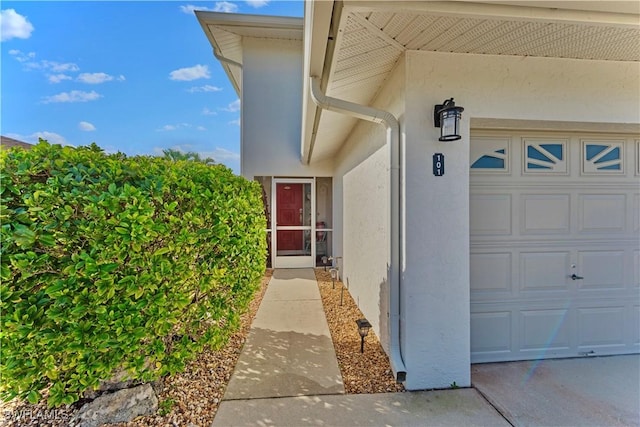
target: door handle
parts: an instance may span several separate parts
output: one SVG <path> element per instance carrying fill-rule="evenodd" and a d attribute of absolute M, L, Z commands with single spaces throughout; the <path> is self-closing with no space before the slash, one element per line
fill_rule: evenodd
<path fill-rule="evenodd" d="M 569 277 L 573 280 L 581 280 L 585 278 L 581 276 L 579 276 L 574 273 Z"/>

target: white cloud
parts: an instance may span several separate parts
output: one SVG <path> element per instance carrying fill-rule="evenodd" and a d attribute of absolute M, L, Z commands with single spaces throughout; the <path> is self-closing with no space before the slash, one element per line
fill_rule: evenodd
<path fill-rule="evenodd" d="M 162 147 L 154 147 L 153 149 L 153 153 L 158 156 L 163 156 L 164 154 L 164 150 L 169 149 L 176 150 L 182 153 L 192 152 L 193 150 L 191 149 L 192 145 L 188 144 L 184 144 L 180 145 L 174 145 L 170 147 L 166 148 Z"/>
<path fill-rule="evenodd" d="M 36 132 L 30 135 L 10 134 L 12 133 L 7 134 L 8 137 L 34 144 L 38 143 L 40 138 L 47 140 L 51 144 L 70 145 L 63 136 L 53 132 L 42 131 L 40 132 Z"/>
<path fill-rule="evenodd" d="M 28 39 L 34 30 L 33 26 L 26 18 L 26 17 L 19 14 L 13 9 L 8 9 L 0 11 L 0 41 L 4 42 L 13 38 Z"/>
<path fill-rule="evenodd" d="M 186 90 L 191 93 L 202 92 L 215 92 L 222 91 L 223 89 L 219 87 L 211 85 L 203 85 L 205 86 L 192 87 Z"/>
<path fill-rule="evenodd" d="M 240 126 L 240 118 L 238 118 L 238 119 L 230 121 L 229 124 L 234 125 Z"/>
<path fill-rule="evenodd" d="M 206 131 L 207 129 L 203 126 L 198 126 L 196 129 L 199 131 Z"/>
<path fill-rule="evenodd" d="M 33 134 L 36 143 L 39 137 L 40 138 L 47 140 L 50 144 L 70 145 L 64 137 L 58 134 L 53 132 L 44 131 L 42 132 L 37 132 Z"/>
<path fill-rule="evenodd" d="M 121 152 L 121 150 L 116 147 L 112 145 L 109 145 L 105 146 L 101 146 L 102 150 L 103 149 L 106 154 L 115 154 Z"/>
<path fill-rule="evenodd" d="M 202 159 L 210 158 L 214 159 L 217 163 L 232 162 L 238 162 L 240 159 L 240 154 L 217 146 L 213 151 L 203 151 L 195 150 L 193 145 L 189 144 L 180 144 L 169 147 L 169 148 L 183 153 L 194 152 L 200 155 Z M 167 148 L 159 147 L 153 147 L 153 153 L 158 156 L 163 156 L 163 151 Z"/>
<path fill-rule="evenodd" d="M 55 61 L 43 60 L 39 61 L 35 60 L 36 54 L 35 52 L 30 52 L 26 53 L 16 49 L 12 49 L 8 53 L 14 57 L 18 62 L 23 63 L 26 69 L 35 70 L 41 70 L 45 72 L 49 72 L 53 75 L 72 72 L 76 72 L 80 69 L 77 64 L 68 62 L 67 63 L 63 63 Z M 56 76 L 52 80 L 50 74 L 48 77 L 51 82 L 58 83 L 60 80 L 56 81 Z M 67 80 L 63 76 L 62 80 Z"/>
<path fill-rule="evenodd" d="M 34 59 L 36 55 L 35 52 L 24 53 L 19 50 L 15 49 L 13 49 L 8 51 L 9 54 L 13 56 L 17 61 L 22 63 L 30 61 Z"/>
<path fill-rule="evenodd" d="M 227 105 L 229 106 L 222 108 L 220 108 L 224 111 L 232 112 L 236 112 L 240 110 L 240 100 L 238 99 Z"/>
<path fill-rule="evenodd" d="M 209 110 L 207 107 L 204 107 L 201 114 L 204 115 L 217 115 L 217 112 Z"/>
<path fill-rule="evenodd" d="M 33 68 L 42 68 L 50 70 L 54 72 L 75 72 L 79 71 L 79 67 L 74 63 L 61 63 L 54 61 L 43 60 L 38 63 L 32 63 L 26 64 Z"/>
<path fill-rule="evenodd" d="M 216 2 L 215 6 L 214 11 L 218 12 L 233 13 L 238 11 L 238 7 L 236 4 L 225 1 L 220 1 L 222 2 Z"/>
<path fill-rule="evenodd" d="M 192 144 L 181 144 L 170 147 L 173 150 L 177 150 L 183 153 L 198 153 L 202 159 L 210 158 L 214 159 L 217 163 L 221 163 L 227 160 L 236 161 L 240 161 L 240 154 L 226 149 L 226 148 L 217 147 L 212 151 L 197 151 Z M 153 149 L 154 154 L 160 156 L 164 155 L 162 151 L 167 148 L 155 147 Z"/>
<path fill-rule="evenodd" d="M 191 124 L 187 123 L 180 123 L 176 124 L 167 124 L 155 130 L 159 132 L 170 131 L 174 131 L 180 129 L 191 128 L 192 126 Z"/>
<path fill-rule="evenodd" d="M 48 79 L 50 83 L 59 83 L 65 80 L 72 80 L 72 77 L 64 74 L 53 74 L 55 75 L 50 75 L 49 74 Z"/>
<path fill-rule="evenodd" d="M 215 9 L 203 6 L 199 6 L 188 4 L 189 5 L 184 5 L 180 6 L 180 9 L 183 13 L 188 14 L 192 14 L 195 10 L 206 11 L 215 11 Z"/>
<path fill-rule="evenodd" d="M 120 76 L 116 79 L 119 81 L 125 81 L 126 79 L 124 75 L 118 75 Z"/>
<path fill-rule="evenodd" d="M 181 68 L 173 71 L 170 74 L 170 80 L 186 81 L 190 81 L 199 79 L 204 78 L 210 78 L 210 74 L 208 66 L 199 64 L 192 67 Z"/>
<path fill-rule="evenodd" d="M 233 161 L 239 161 L 240 157 L 239 153 L 233 152 L 229 150 L 220 147 L 216 147 L 214 151 L 210 152 L 204 152 L 200 153 L 201 157 L 205 158 L 209 157 L 214 159 L 215 161 L 220 163 L 228 160 Z"/>
<path fill-rule="evenodd" d="M 100 84 L 105 82 L 114 80 L 114 77 L 110 75 L 105 73 L 100 72 L 98 73 L 82 73 L 78 75 L 77 80 L 83 83 L 92 84 Z"/>
<path fill-rule="evenodd" d="M 94 91 L 88 92 L 73 90 L 69 92 L 63 92 L 52 96 L 44 97 L 41 103 L 65 103 L 86 102 L 96 100 L 103 96 Z"/>
<path fill-rule="evenodd" d="M 251 6 L 255 8 L 259 8 L 265 6 L 269 3 L 269 0 L 246 0 L 246 3 Z"/>
<path fill-rule="evenodd" d="M 87 131 L 94 131 L 97 129 L 96 128 L 92 123 L 84 121 L 80 121 L 82 122 L 79 122 L 78 127 L 80 130 Z"/>

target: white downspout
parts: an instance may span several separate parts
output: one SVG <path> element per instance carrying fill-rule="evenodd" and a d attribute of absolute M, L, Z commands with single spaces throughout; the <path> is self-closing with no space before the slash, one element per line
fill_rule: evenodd
<path fill-rule="evenodd" d="M 222 62 L 240 67 L 242 70 L 243 66 L 242 64 L 238 62 L 225 57 L 214 48 L 213 50 L 213 54 L 215 58 Z"/>
<path fill-rule="evenodd" d="M 400 235 L 401 231 L 400 222 L 401 200 L 400 163 L 400 127 L 397 118 L 389 112 L 326 96 L 321 90 L 319 77 L 310 77 L 310 91 L 312 99 L 320 108 L 335 112 L 344 114 L 364 120 L 384 125 L 387 132 L 387 141 L 390 145 L 391 168 L 390 173 L 390 187 L 391 209 L 390 216 L 391 228 L 390 232 L 391 256 L 389 269 L 390 293 L 389 299 L 390 311 L 390 324 L 389 328 L 390 342 L 390 357 L 391 367 L 398 382 L 406 382 L 406 368 L 402 356 L 400 344 L 400 297 L 401 273 L 400 262 L 401 256 Z"/>

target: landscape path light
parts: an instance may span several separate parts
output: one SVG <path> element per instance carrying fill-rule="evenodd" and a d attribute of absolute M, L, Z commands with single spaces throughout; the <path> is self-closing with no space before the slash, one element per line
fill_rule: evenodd
<path fill-rule="evenodd" d="M 335 268 L 331 268 L 330 271 L 330 273 L 332 281 L 332 289 L 335 289 L 335 281 L 338 280 L 338 270 Z"/>
<path fill-rule="evenodd" d="M 357 325 L 358 327 L 358 331 L 361 338 L 361 353 L 364 353 L 364 342 L 365 338 L 368 334 L 371 327 L 372 326 L 368 320 L 363 318 L 364 319 L 360 319 L 356 320 Z"/>

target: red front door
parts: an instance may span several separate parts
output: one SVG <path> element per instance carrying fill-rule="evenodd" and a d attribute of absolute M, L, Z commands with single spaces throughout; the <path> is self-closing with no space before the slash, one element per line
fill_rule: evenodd
<path fill-rule="evenodd" d="M 303 184 L 284 184 L 278 183 L 276 187 L 277 226 L 302 226 L 303 206 Z M 277 230 L 277 251 L 303 251 L 303 230 Z"/>

